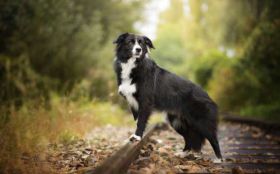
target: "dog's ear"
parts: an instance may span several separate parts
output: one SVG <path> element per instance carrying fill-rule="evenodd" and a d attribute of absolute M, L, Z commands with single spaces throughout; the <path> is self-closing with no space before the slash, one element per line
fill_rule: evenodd
<path fill-rule="evenodd" d="M 117 39 L 114 41 L 113 42 L 114 44 L 118 44 L 122 43 L 129 34 L 128 33 L 124 33 L 120 35 L 119 35 Z"/>
<path fill-rule="evenodd" d="M 152 42 L 148 37 L 144 36 L 144 40 L 146 45 L 150 48 L 155 49 L 155 47 L 154 47 Z"/>

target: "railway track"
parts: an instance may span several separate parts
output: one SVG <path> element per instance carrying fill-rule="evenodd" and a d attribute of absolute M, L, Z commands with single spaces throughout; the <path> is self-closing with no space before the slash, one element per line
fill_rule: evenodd
<path fill-rule="evenodd" d="M 266 123 L 256 122 L 255 120 L 251 122 L 247 120 L 245 121 L 239 118 L 231 117 L 225 117 L 224 121 L 220 123 L 218 135 L 224 159 L 222 163 L 216 164 L 212 162 L 214 155 L 208 142 L 202 150 L 202 157 L 198 157 L 191 155 L 185 159 L 181 159 L 173 155 L 173 151 L 179 146 L 183 146 L 183 140 L 173 131 L 166 125 L 162 124 L 158 124 L 151 127 L 140 142 L 128 143 L 126 144 L 116 152 L 106 159 L 98 166 L 94 168 L 88 168 L 78 172 L 79 173 L 93 174 L 126 173 L 212 173 L 280 173 L 280 146 L 279 127 L 272 125 L 273 129 Z"/>

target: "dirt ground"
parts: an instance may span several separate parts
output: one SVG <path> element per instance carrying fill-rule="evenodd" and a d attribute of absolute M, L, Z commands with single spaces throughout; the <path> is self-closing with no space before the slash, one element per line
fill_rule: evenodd
<path fill-rule="evenodd" d="M 213 163 L 214 153 L 208 141 L 202 149 L 202 154 L 197 155 L 191 154 L 184 158 L 177 157 L 175 153 L 181 151 L 184 145 L 183 138 L 179 135 L 170 127 L 164 130 L 155 132 L 151 137 L 149 142 L 143 148 L 140 155 L 129 167 L 128 173 L 133 174 L 141 174 L 158 173 L 162 174 L 169 173 L 240 173 L 248 172 L 251 173 L 270 172 L 275 173 L 279 171 L 279 167 L 273 167 L 273 164 L 280 163 L 279 155 L 280 153 L 279 138 L 265 133 L 260 128 L 237 124 L 222 123 L 219 127 L 219 134 L 220 144 L 224 159 L 222 164 Z M 22 154 L 21 158 L 27 166 L 34 163 L 39 165 L 43 163 L 49 166 L 53 173 L 78 173 L 88 168 L 93 168 L 99 165 L 105 159 L 119 149 L 123 145 L 125 140 L 133 133 L 134 128 L 124 127 L 115 127 L 107 124 L 107 126 L 96 128 L 86 135 L 84 139 L 72 141 L 64 144 L 49 144 L 46 151 L 39 155 Z M 265 167 L 260 169 L 253 167 L 263 163 L 265 163 Z M 243 164 L 250 164 L 249 167 L 245 165 Z M 262 149 L 265 146 L 267 150 Z"/>

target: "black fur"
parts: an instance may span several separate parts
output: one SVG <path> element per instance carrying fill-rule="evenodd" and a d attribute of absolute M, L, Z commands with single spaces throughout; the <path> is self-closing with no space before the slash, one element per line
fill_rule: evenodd
<path fill-rule="evenodd" d="M 120 64 L 128 61 L 132 56 L 131 50 L 132 48 L 131 39 L 135 38 L 143 41 L 140 45 L 143 51 L 141 57 L 136 60 L 136 66 L 130 75 L 132 79 L 131 84 L 136 84 L 137 91 L 133 94 L 139 105 L 139 110 L 131 109 L 135 120 L 138 119 L 135 135 L 142 136 L 146 126 L 146 124 L 150 115 L 153 110 L 164 111 L 168 113 L 168 120 L 177 132 L 185 138 L 185 146 L 184 151 L 191 150 L 200 151 L 205 139 L 208 139 L 212 146 L 218 158 L 222 158 L 216 133 L 217 129 L 217 119 L 218 111 L 217 106 L 210 98 L 206 92 L 201 88 L 190 81 L 182 78 L 158 66 L 154 61 L 149 58 L 145 57 L 148 50 L 147 47 L 154 48 L 151 40 L 144 36 L 140 36 L 132 34 L 126 33 L 119 36 L 119 38 L 114 42 L 117 44 L 116 49 L 116 58 L 114 65 L 119 86 L 121 83 L 121 72 L 122 70 Z M 179 123 L 176 127 L 175 123 Z"/>

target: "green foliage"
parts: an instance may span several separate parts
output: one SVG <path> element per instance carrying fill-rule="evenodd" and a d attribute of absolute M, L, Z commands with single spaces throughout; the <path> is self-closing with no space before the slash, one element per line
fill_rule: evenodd
<path fill-rule="evenodd" d="M 1 61 L 0 67 L 1 71 L 0 78 L 1 81 L 0 86 L 1 89 L 0 94 L 0 105 L 4 107 L 7 106 L 13 106 L 13 105 L 17 106 L 21 104 L 23 100 L 28 99 L 39 100 L 47 97 L 47 91 L 50 87 L 55 85 L 55 82 L 50 80 L 49 78 L 44 76 L 40 76 L 30 67 L 30 63 L 24 54 L 23 56 L 13 59 L 10 57 L 0 55 L 0 63 Z"/>
<path fill-rule="evenodd" d="M 261 102 L 265 102 L 263 103 L 272 102 L 278 100 L 280 96 L 278 90 L 280 87 L 280 83 L 278 79 L 280 78 L 280 54 L 279 50 L 280 46 L 280 35 L 279 30 L 280 24 L 276 24 L 264 21 L 259 24 L 259 25 L 254 31 L 250 37 L 248 42 L 246 51 L 244 55 L 244 59 L 241 60 L 243 67 L 247 68 L 250 73 L 255 76 L 256 80 L 259 85 L 258 96 L 254 101 Z M 269 91 L 266 90 L 269 85 Z"/>
<path fill-rule="evenodd" d="M 240 108 L 251 104 L 247 99 L 252 97 L 252 91 L 256 85 L 254 78 L 249 72 L 243 69 L 241 70 L 243 71 L 238 71 L 236 70 L 239 65 L 238 63 L 233 63 L 233 65 L 229 65 L 222 67 L 218 69 L 214 72 L 213 78 L 210 82 L 209 87 L 210 96 L 211 95 L 219 105 L 221 110 L 226 111 L 238 111 Z"/>
<path fill-rule="evenodd" d="M 280 103 L 273 103 L 269 104 L 257 105 L 245 107 L 241 109 L 240 114 L 243 116 L 252 117 L 260 119 L 265 119 L 275 123 L 276 122 L 280 122 L 279 111 L 280 113 Z"/>
<path fill-rule="evenodd" d="M 279 50 L 280 46 L 279 30 L 280 26 L 280 11 L 276 7 L 280 5 L 278 1 L 274 0 L 260 1 L 255 0 L 249 1 L 238 0 L 234 1 L 227 0 L 223 1 L 191 0 L 187 2 L 176 0 L 171 2 L 171 6 L 162 13 L 155 44 L 158 49 L 153 54 L 159 64 L 182 76 L 189 78 L 199 84 L 206 89 L 219 105 L 221 110 L 226 111 L 231 111 L 243 114 L 254 115 L 259 116 L 263 114 L 268 118 L 272 118 L 279 109 L 279 102 L 280 96 L 278 90 L 280 87 L 279 83 L 280 69 L 280 54 Z M 184 11 L 182 6 L 187 3 L 190 10 Z"/>
<path fill-rule="evenodd" d="M 279 40 L 280 35 L 279 30 L 279 23 L 273 21 L 276 19 L 268 20 L 269 16 L 267 11 L 264 11 L 261 20 L 251 33 L 247 40 L 246 44 L 244 46 L 244 53 L 235 65 L 226 70 L 221 70 L 220 74 L 217 74 L 212 83 L 211 92 L 221 106 L 223 110 L 231 110 L 238 111 L 242 114 L 254 115 L 259 116 L 264 115 L 263 117 L 271 118 L 277 116 L 275 113 L 279 110 L 279 98 L 280 98 L 278 90 L 280 86 L 279 84 L 280 66 L 280 56 L 279 52 L 280 44 Z M 222 88 L 217 88 L 218 85 L 222 85 Z M 230 81 L 226 81 L 226 79 L 230 79 Z M 269 8 L 268 4 L 267 8 Z"/>
<path fill-rule="evenodd" d="M 203 87 L 203 88 L 208 89 L 208 85 L 209 83 L 212 79 L 215 71 L 219 70 L 221 68 L 230 63 L 230 60 L 228 60 L 229 58 L 224 54 L 220 52 L 216 51 L 208 51 L 210 52 L 203 56 L 195 59 L 191 59 L 189 62 L 190 65 L 192 65 L 189 69 L 189 73 L 191 74 L 190 78 L 193 79 Z"/>
<path fill-rule="evenodd" d="M 171 1 L 172 5 L 168 10 L 161 15 L 163 19 L 158 28 L 158 39 L 153 43 L 156 45 L 156 49 L 152 53 L 152 55 L 159 64 L 171 70 L 175 70 L 179 68 L 176 66 L 182 64 L 185 58 L 186 58 L 185 53 L 184 43 L 182 39 L 181 40 L 181 35 L 183 31 L 181 27 L 177 27 L 183 25 L 183 19 L 180 17 L 184 14 L 183 13 L 181 6 L 182 6 L 182 1 L 174 0 L 176 1 Z"/>
<path fill-rule="evenodd" d="M 48 86 L 43 93 L 48 93 L 53 90 L 63 94 L 68 92 L 78 83 L 90 73 L 100 81 L 94 84 L 95 90 L 93 95 L 104 98 L 104 92 L 101 96 L 97 93 L 103 89 L 108 89 L 106 81 L 108 77 L 102 79 L 95 74 L 95 71 L 102 70 L 99 64 L 111 64 L 113 57 L 113 50 L 111 44 L 112 38 L 121 32 L 128 31 L 133 31 L 133 25 L 136 19 L 140 19 L 140 15 L 139 11 L 142 7 L 142 2 L 136 1 L 125 2 L 120 0 L 115 0 L 103 1 L 99 0 L 95 1 L 90 0 L 74 1 L 63 0 L 59 1 L 49 0 L 51 1 L 33 0 L 23 2 L 18 0 L 12 1 L 8 1 L 0 0 L 1 11 L 0 12 L 0 53 L 1 59 L 0 66 L 1 70 L 0 75 L 1 81 L 4 85 L 15 82 L 8 81 L 7 76 L 14 74 L 7 71 L 6 67 L 7 61 L 13 65 L 21 61 L 26 62 L 24 66 L 13 67 L 13 72 L 18 71 L 30 71 L 37 79 L 26 75 L 25 78 L 33 78 L 34 83 L 39 83 L 43 86 Z M 8 102 L 17 98 L 21 101 L 22 89 L 29 85 L 29 80 L 22 78 L 21 85 L 14 85 L 12 89 L 4 88 L 6 97 L 0 96 L 1 101 Z M 33 91 L 42 90 L 41 87 L 36 88 L 35 85 L 33 89 L 24 91 L 31 95 L 38 96 L 37 92 L 32 95 Z M 104 50 L 111 53 L 104 55 Z M 50 81 L 40 80 L 45 78 Z M 112 70 L 108 74 L 112 75 Z"/>

